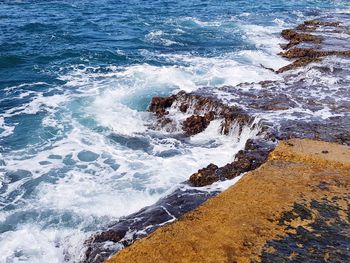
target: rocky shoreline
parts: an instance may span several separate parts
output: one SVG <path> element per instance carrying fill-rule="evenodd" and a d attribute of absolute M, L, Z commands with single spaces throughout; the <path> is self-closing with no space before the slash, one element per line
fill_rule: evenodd
<path fill-rule="evenodd" d="M 111 263 L 118 262 L 347 262 L 350 257 L 349 213 L 350 197 L 350 148 L 334 144 L 316 141 L 295 139 L 281 142 L 270 155 L 268 161 L 255 171 L 247 173 L 239 182 L 193 211 L 188 213 L 172 224 L 162 227 L 146 238 L 121 251 L 107 262 Z"/>
<path fill-rule="evenodd" d="M 213 122 L 220 122 L 220 133 L 233 136 L 239 140 L 247 133 L 251 132 L 252 139 L 248 139 L 243 150 L 239 151 L 232 162 L 220 167 L 215 164 L 209 164 L 190 176 L 188 180 L 173 193 L 160 200 L 155 204 L 110 224 L 106 229 L 96 234 L 85 242 L 87 248 L 83 262 L 102 262 L 122 248 L 130 246 L 134 241 L 147 236 L 163 225 L 171 222 L 199 206 L 209 198 L 218 195 L 219 191 L 202 191 L 202 187 L 224 180 L 231 179 L 261 167 L 258 171 L 264 170 L 270 165 L 277 170 L 282 167 L 273 167 L 273 158 L 286 143 L 274 150 L 279 141 L 294 138 L 305 138 L 350 145 L 350 89 L 350 79 L 341 76 L 350 76 L 349 61 L 341 62 L 331 60 L 337 56 L 346 59 L 350 56 L 349 35 L 349 28 L 336 21 L 309 20 L 293 29 L 282 30 L 281 36 L 288 42 L 282 46 L 281 56 L 291 60 L 290 64 L 278 70 L 271 69 L 283 78 L 279 81 L 266 81 L 258 83 L 243 83 L 233 87 L 227 86 L 218 88 L 206 87 L 191 93 L 182 92 L 166 97 L 153 97 L 148 110 L 153 112 L 156 120 L 151 129 L 160 129 L 189 136 L 201 133 Z M 152 251 L 161 258 L 149 258 L 149 259 L 165 261 L 162 253 L 168 253 L 166 248 L 160 248 L 162 236 L 153 245 L 153 250 L 147 246 L 142 249 L 142 240 L 129 248 L 123 249 L 112 262 L 123 262 L 125 254 L 125 262 L 148 262 L 146 258 L 133 258 L 132 254 L 136 256 L 149 255 L 141 249 Z M 341 79 L 344 89 L 334 89 L 321 78 L 325 76 L 337 76 Z M 268 249 L 259 251 L 259 259 L 272 260 L 282 260 L 282 258 L 274 258 L 275 254 Z M 294 156 L 289 156 L 282 160 L 283 153 L 279 153 L 278 162 L 284 162 L 285 169 L 293 168 Z M 297 161 L 300 171 L 307 169 L 308 161 Z M 315 68 L 325 75 L 310 77 L 309 72 Z M 310 207 L 311 198 L 302 203 L 298 198 L 297 206 Z M 227 247 L 226 252 L 235 254 L 222 259 L 238 260 L 237 255 Z M 259 247 L 254 244 L 245 246 L 250 252 L 257 251 Z M 159 234 L 168 231 L 166 227 L 155 232 L 147 242 Z M 215 199 L 211 199 L 203 207 L 224 195 L 228 195 L 231 189 Z M 264 242 L 274 243 L 271 235 Z M 162 250 L 160 257 L 154 249 Z M 311 142 L 311 146 L 318 145 L 318 142 Z M 184 216 L 188 218 L 197 211 Z M 317 199 L 318 204 L 323 204 L 321 199 Z M 336 147 L 326 143 L 325 147 Z M 176 234 L 174 240 L 181 237 Z M 276 251 L 283 248 L 276 246 Z M 333 205 L 327 201 L 326 206 Z M 331 156 L 327 152 L 326 159 Z M 304 146 L 303 141 L 297 142 Z M 326 118 L 322 115 L 326 111 Z M 270 184 L 277 185 L 277 181 Z M 340 198 L 346 199 L 345 195 Z"/>

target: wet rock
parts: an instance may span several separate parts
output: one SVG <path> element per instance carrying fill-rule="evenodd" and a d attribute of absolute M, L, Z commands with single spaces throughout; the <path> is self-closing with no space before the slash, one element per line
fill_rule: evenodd
<path fill-rule="evenodd" d="M 308 32 L 314 31 L 319 27 L 323 26 L 324 27 L 340 27 L 342 23 L 338 22 L 334 22 L 315 20 L 308 20 L 303 23 L 297 26 L 296 29 L 302 31 L 310 31 Z"/>
<path fill-rule="evenodd" d="M 206 168 L 201 169 L 196 173 L 195 173 L 190 177 L 189 182 L 194 186 L 199 187 L 209 185 L 219 180 L 219 178 L 215 173 L 218 168 L 219 167 L 213 164 L 209 164 Z"/>
<path fill-rule="evenodd" d="M 274 136 L 279 140 L 283 140 L 293 138 L 303 138 L 333 142 L 345 145 L 350 145 L 350 119 L 341 119 L 341 122 L 337 119 L 329 119 L 322 122 L 318 121 L 311 122 L 307 122 L 300 120 L 281 120 L 279 124 L 279 128 L 274 130 Z"/>
<path fill-rule="evenodd" d="M 318 58 L 301 58 L 299 59 L 298 59 L 292 63 L 279 69 L 275 72 L 280 73 L 281 73 L 294 69 L 306 66 L 311 63 L 319 62 L 322 60 Z"/>
<path fill-rule="evenodd" d="M 331 56 L 333 56 L 350 57 L 350 52 L 349 50 L 345 51 L 339 51 L 335 50 L 329 51 L 318 50 L 311 48 L 292 48 L 285 52 L 280 53 L 281 56 L 290 59 L 298 59 L 291 64 L 284 67 L 283 67 L 276 72 L 280 73 L 292 69 L 299 67 L 305 66 L 313 62 L 320 62 L 322 57 Z"/>
<path fill-rule="evenodd" d="M 92 162 L 96 160 L 99 156 L 99 155 L 93 152 L 84 150 L 80 152 L 79 152 L 77 156 L 80 161 L 87 162 Z"/>
<path fill-rule="evenodd" d="M 188 104 L 184 103 L 180 105 L 179 110 L 184 113 L 186 112 L 189 106 Z"/>
<path fill-rule="evenodd" d="M 292 59 L 293 58 L 308 58 L 310 59 L 322 57 L 335 55 L 338 56 L 344 56 L 346 57 L 350 56 L 350 51 L 338 51 L 334 50 L 330 51 L 317 50 L 312 48 L 292 48 L 285 52 L 281 53 L 282 56 L 286 58 Z"/>
<path fill-rule="evenodd" d="M 344 212 L 344 206 L 337 202 L 324 199 L 325 200 L 312 200 L 311 203 L 294 204 L 293 210 L 284 212 L 280 219 L 279 224 L 286 228 L 286 234 L 281 238 L 268 241 L 263 249 L 261 258 L 261 262 L 348 262 L 350 255 L 350 238 L 348 230 L 350 226 L 348 220 L 340 215 Z M 294 224 L 291 223 L 297 219 L 304 223 Z M 348 200 L 341 200 L 346 204 L 345 209 L 348 210 Z M 317 216 L 312 216 L 312 214 L 317 214 Z"/>
<path fill-rule="evenodd" d="M 206 113 L 204 116 L 194 115 L 191 116 L 186 119 L 183 123 L 182 128 L 188 136 L 197 134 L 205 130 L 210 123 L 215 117 L 214 112 L 211 111 L 211 112 Z"/>
<path fill-rule="evenodd" d="M 170 107 L 172 107 L 171 106 L 175 99 L 175 96 L 170 96 L 168 97 L 153 97 L 149 106 L 149 111 L 154 113 L 158 116 L 160 117 L 165 115 L 169 113 L 165 110 Z"/>
<path fill-rule="evenodd" d="M 190 176 L 189 182 L 192 186 L 199 187 L 209 185 L 219 180 L 232 179 L 246 172 L 253 170 L 257 168 L 266 161 L 269 153 L 274 147 L 274 144 L 263 140 L 248 140 L 246 144 L 245 149 L 238 152 L 233 162 L 219 168 L 215 165 L 211 164 L 207 167 L 199 170 L 198 172 Z"/>
<path fill-rule="evenodd" d="M 330 56 L 335 56 L 350 57 L 350 50 L 336 50 L 322 49 L 320 44 L 324 41 L 324 37 L 304 32 L 308 32 L 317 31 L 315 30 L 322 27 L 339 28 L 329 31 L 325 31 L 331 34 L 343 33 L 347 32 L 347 28 L 342 26 L 341 26 L 339 22 L 332 22 L 316 20 L 305 21 L 305 22 L 294 29 L 286 29 L 281 32 L 282 37 L 289 41 L 289 43 L 281 47 L 286 50 L 288 50 L 279 54 L 285 58 L 292 59 L 297 59 L 289 65 L 283 67 L 276 71 L 277 73 L 281 73 L 289 70 L 305 66 L 311 63 L 321 61 L 323 57 Z M 311 48 L 293 47 L 305 42 L 314 44 Z M 339 30 L 341 28 L 344 30 Z"/>
<path fill-rule="evenodd" d="M 194 135 L 203 131 L 206 129 L 212 120 L 219 119 L 223 119 L 221 130 L 223 134 L 228 134 L 233 125 L 246 125 L 251 124 L 254 118 L 250 116 L 240 108 L 226 105 L 213 97 L 191 93 L 187 93 L 182 91 L 169 97 L 156 97 L 152 99 L 148 110 L 152 112 L 157 116 L 159 125 L 163 127 L 172 123 L 172 119 L 168 115 L 168 108 L 171 107 L 178 110 L 179 113 L 191 113 L 191 116 L 186 118 L 181 124 L 183 130 L 187 136 Z"/>
<path fill-rule="evenodd" d="M 108 241 L 117 242 L 121 240 L 125 235 L 128 229 L 127 228 L 123 228 L 119 229 L 115 228 L 116 229 L 111 229 L 94 236 L 93 239 L 94 242 L 103 242 Z"/>
<path fill-rule="evenodd" d="M 281 143 L 271 155 L 271 159 L 260 169 L 248 174 L 237 184 L 172 224 L 164 227 L 149 237 L 120 252 L 108 262 L 156 262 L 160 259 L 164 262 L 173 262 L 181 256 L 182 261 L 197 262 L 199 257 L 205 262 L 348 262 L 350 249 L 349 220 L 349 192 L 350 176 L 348 168 L 350 164 L 349 160 L 342 155 L 349 155 L 349 148 L 327 143 L 307 140 L 293 140 L 289 142 Z M 325 155 L 320 155 L 320 149 L 331 149 L 331 156 Z M 321 183 L 327 183 L 329 191 L 317 187 Z M 337 159 L 340 158 L 345 166 L 339 167 Z"/>
<path fill-rule="evenodd" d="M 204 186 L 220 180 L 231 179 L 245 172 L 253 170 L 265 162 L 269 153 L 274 147 L 274 139 L 280 140 L 288 138 L 309 138 L 330 141 L 350 145 L 350 124 L 346 114 L 349 108 L 345 104 L 340 108 L 340 102 L 335 103 L 325 98 L 311 98 L 311 94 L 303 92 L 315 89 L 321 85 L 322 89 L 327 89 L 327 85 L 312 79 L 317 84 L 310 84 L 309 79 L 298 73 L 284 74 L 282 81 L 265 81 L 258 84 L 263 88 L 254 89 L 255 83 L 243 83 L 233 87 L 212 88 L 206 87 L 193 93 L 180 92 L 168 97 L 155 97 L 150 104 L 149 111 L 155 113 L 161 126 L 172 126 L 174 121 L 169 113 L 169 109 L 185 116 L 180 124 L 186 135 L 192 135 L 204 131 L 212 120 L 222 119 L 222 133 L 228 134 L 233 125 L 244 125 L 251 124 L 255 114 L 267 119 L 261 135 L 264 139 L 260 140 L 248 140 L 244 150 L 240 151 L 233 162 L 221 167 L 211 164 L 191 176 L 188 182 L 194 186 Z M 190 211 L 209 198 L 210 194 L 199 191 L 191 192 L 187 191 L 177 191 L 156 204 L 118 221 L 102 232 L 100 237 L 92 238 L 88 246 L 89 255 L 86 262 L 98 262 L 119 250 L 114 246 L 108 247 L 106 242 L 128 246 L 135 240 L 147 235 L 160 226 L 177 218 L 186 211 Z M 328 39 L 322 42 L 323 37 L 307 33 L 325 26 L 335 33 L 343 32 L 341 26 L 338 22 L 322 22 L 315 19 L 304 23 L 296 29 L 282 32 L 283 37 L 291 42 L 283 54 L 286 58 L 296 61 L 276 72 L 283 72 L 315 62 L 321 61 L 323 57 L 332 55 L 343 56 L 348 56 L 350 51 L 320 48 Z M 292 212 L 276 219 L 282 225 L 286 225 L 301 218 L 308 220 L 313 216 L 309 206 L 295 205 Z M 307 115 L 296 111 L 290 118 L 280 118 L 279 113 L 269 111 L 282 111 L 299 107 L 308 114 L 317 111 L 322 110 L 325 106 L 329 107 L 331 113 L 338 113 L 339 117 L 318 119 L 313 115 Z M 346 67 L 330 67 L 321 65 L 316 68 L 323 74 L 329 73 L 333 77 L 336 73 L 338 79 L 349 74 Z M 284 260 L 288 261 L 283 249 L 298 249 L 298 245 L 291 238 L 284 247 L 272 245 L 273 249 L 280 252 Z M 339 95 L 348 99 L 349 93 L 346 85 L 337 90 Z M 314 186 L 326 192 L 327 187 L 332 187 L 327 181 Z M 305 236 L 310 237 L 310 233 L 301 227 L 295 230 L 301 235 L 296 237 Z M 216 95 L 218 90 L 227 94 L 227 99 L 218 99 Z M 291 163 L 274 163 L 277 168 L 282 168 L 282 173 L 285 166 Z M 281 257 L 268 261 L 273 258 L 270 254 L 264 262 L 280 261 Z M 264 221 L 273 222 L 274 214 Z M 307 49 L 300 44 L 307 41 Z M 288 147 L 294 148 L 298 146 L 290 143 Z M 322 154 L 318 149 L 318 155 L 327 156 L 330 154 Z M 270 178 L 270 173 L 260 185 Z M 247 241 L 244 246 L 249 247 L 252 245 Z M 280 179 L 287 180 L 287 176 L 281 176 Z M 279 116 L 274 119 L 269 119 L 270 116 Z M 298 176 L 304 173 L 296 173 L 292 176 Z M 289 189 L 290 183 L 283 183 Z M 123 232 L 127 228 L 126 234 L 121 238 Z M 265 193 L 264 188 L 260 193 Z M 314 93 L 318 94 L 319 90 Z"/>
<path fill-rule="evenodd" d="M 82 259 L 82 262 L 87 263 L 102 263 L 110 256 L 122 248 L 130 245 L 136 240 L 144 237 L 148 235 L 164 224 L 172 221 L 187 212 L 192 210 L 201 204 L 209 198 L 219 193 L 215 191 L 209 192 L 191 190 L 180 188 L 171 194 L 161 199 L 153 205 L 146 207 L 135 213 L 120 219 L 116 222 L 112 223 L 104 230 L 95 234 L 85 241 L 86 250 L 84 259 Z"/>
<path fill-rule="evenodd" d="M 233 163 L 228 164 L 223 167 L 219 168 L 217 172 L 220 176 L 227 179 L 231 179 L 243 173 L 254 170 L 264 163 L 267 159 L 269 152 L 274 149 L 274 144 L 261 140 L 248 140 L 246 144 L 245 149 L 238 152 Z"/>
<path fill-rule="evenodd" d="M 289 40 L 289 43 L 284 46 L 283 45 L 283 49 L 288 49 L 303 42 L 310 42 L 317 43 L 321 43 L 323 39 L 322 37 L 304 33 L 299 33 L 294 30 L 288 29 L 284 30 L 283 30 L 281 34 L 285 39 Z"/>

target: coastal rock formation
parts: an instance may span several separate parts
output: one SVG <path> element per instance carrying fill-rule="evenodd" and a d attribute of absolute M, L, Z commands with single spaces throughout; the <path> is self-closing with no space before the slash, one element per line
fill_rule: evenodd
<path fill-rule="evenodd" d="M 154 112 L 158 119 L 158 124 L 162 127 L 177 123 L 176 118 L 181 118 L 182 116 L 181 125 L 182 129 L 187 136 L 194 135 L 203 131 L 207 128 L 211 121 L 215 119 L 222 119 L 221 132 L 224 134 L 228 134 L 234 125 L 248 125 L 252 123 L 254 119 L 246 113 L 239 107 L 225 105 L 213 97 L 207 96 L 202 96 L 198 94 L 188 93 L 182 91 L 174 95 L 167 97 L 156 97 L 152 99 L 149 107 L 149 111 Z M 170 113 L 171 111 L 183 115 L 178 116 Z"/>
<path fill-rule="evenodd" d="M 185 213 L 190 211 L 197 207 L 209 198 L 219 193 L 218 191 L 207 192 L 194 190 L 184 190 L 183 185 L 169 195 L 161 199 L 156 203 L 148 207 L 146 207 L 135 213 L 121 218 L 117 222 L 112 222 L 103 230 L 95 234 L 85 241 L 86 250 L 82 262 L 87 263 L 100 263 L 104 261 L 119 250 L 130 245 L 136 240 L 145 237 L 164 224 L 171 222 Z"/>
<path fill-rule="evenodd" d="M 341 34 L 347 34 L 349 29 L 344 26 L 342 26 L 340 22 L 331 22 L 316 20 L 309 20 L 311 21 L 306 21 L 302 24 L 298 25 L 295 29 L 286 29 L 281 32 L 282 37 L 289 41 L 286 45 L 282 45 L 282 48 L 286 50 L 285 52 L 281 52 L 280 55 L 289 59 L 295 59 L 292 63 L 277 70 L 276 73 L 282 73 L 292 69 L 302 67 L 314 62 L 321 62 L 323 57 L 331 56 L 350 57 L 350 50 L 335 50 L 323 49 L 321 43 L 325 41 L 325 38 L 330 39 L 340 38 Z M 304 44 L 309 43 L 314 44 L 310 47 L 299 47 L 298 44 Z M 342 37 L 344 41 L 348 41 L 346 38 Z M 317 33 L 319 35 L 312 34 L 309 32 Z"/>
<path fill-rule="evenodd" d="M 199 187 L 212 184 L 213 183 L 220 180 L 232 179 L 246 172 L 251 171 L 257 168 L 265 162 L 269 153 L 275 146 L 273 143 L 260 140 L 248 140 L 245 146 L 245 149 L 238 152 L 233 162 L 226 165 L 220 168 L 213 164 L 211 164 L 207 167 L 199 170 L 198 172 L 193 174 L 189 179 L 189 182 L 194 186 Z"/>
<path fill-rule="evenodd" d="M 207 128 L 210 123 L 215 117 L 215 113 L 212 111 L 205 113 L 204 116 L 196 115 L 191 115 L 190 117 L 186 118 L 182 124 L 183 125 L 183 129 L 187 135 L 194 135 L 203 131 Z"/>
<path fill-rule="evenodd" d="M 218 166 L 217 166 L 213 164 L 209 164 L 207 167 L 202 169 L 198 170 L 198 172 L 191 175 L 189 179 L 192 185 L 200 187 L 203 186 L 209 185 L 219 180 L 220 179 L 218 175 L 216 175 L 216 171 L 218 170 Z"/>
<path fill-rule="evenodd" d="M 321 43 L 323 39 L 322 37 L 306 33 L 298 33 L 297 31 L 290 29 L 285 29 L 287 30 L 283 30 L 281 34 L 284 39 L 289 40 L 289 43 L 284 46 L 283 45 L 283 49 L 287 49 L 291 48 L 291 47 L 299 44 L 302 42 L 306 42 Z"/>
<path fill-rule="evenodd" d="M 236 184 L 224 192 L 209 200 L 201 206 L 169 225 L 162 227 L 146 238 L 136 242 L 131 246 L 123 250 L 107 261 L 108 263 L 137 262 L 280 262 L 304 262 L 303 260 L 314 262 L 346 262 L 350 257 L 350 226 L 348 218 L 350 201 L 350 148 L 334 144 L 316 141 L 295 139 L 281 143 L 270 155 L 268 162 L 255 171 L 248 173 Z"/>
<path fill-rule="evenodd" d="M 154 113 L 159 117 L 161 117 L 170 113 L 165 110 L 170 107 L 174 101 L 175 100 L 175 96 L 171 96 L 167 97 L 153 97 L 148 110 Z"/>
<path fill-rule="evenodd" d="M 321 20 L 309 20 L 305 21 L 301 24 L 296 27 L 297 30 L 309 32 L 315 31 L 317 28 L 322 27 L 340 27 L 341 23 L 339 22 L 319 21 Z"/>

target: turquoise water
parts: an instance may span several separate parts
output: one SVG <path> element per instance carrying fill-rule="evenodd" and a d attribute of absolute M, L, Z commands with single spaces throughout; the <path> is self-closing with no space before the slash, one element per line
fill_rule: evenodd
<path fill-rule="evenodd" d="M 349 8 L 349 1 L 165 1 L 1 1 L 0 6 L 0 225 L 0 262 L 60 262 L 77 260 L 82 255 L 84 239 L 107 223 L 153 203 L 169 192 L 192 173 L 212 162 L 226 164 L 243 145 L 237 139 L 217 134 L 215 129 L 209 130 L 202 136 L 185 139 L 165 131 L 149 129 L 155 119 L 145 111 L 152 96 L 169 94 L 179 90 L 192 91 L 204 86 L 220 86 L 280 78 L 259 65 L 278 68 L 288 63 L 278 56 L 281 30 L 293 26 L 307 19 Z"/>

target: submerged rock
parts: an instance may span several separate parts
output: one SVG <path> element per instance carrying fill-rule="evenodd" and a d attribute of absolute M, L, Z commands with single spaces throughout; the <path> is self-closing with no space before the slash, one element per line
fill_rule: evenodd
<path fill-rule="evenodd" d="M 84 151 L 86 150 L 79 152 L 77 156 L 80 161 L 87 162 L 92 162 L 98 159 L 99 155 L 95 153 L 90 151 Z"/>

